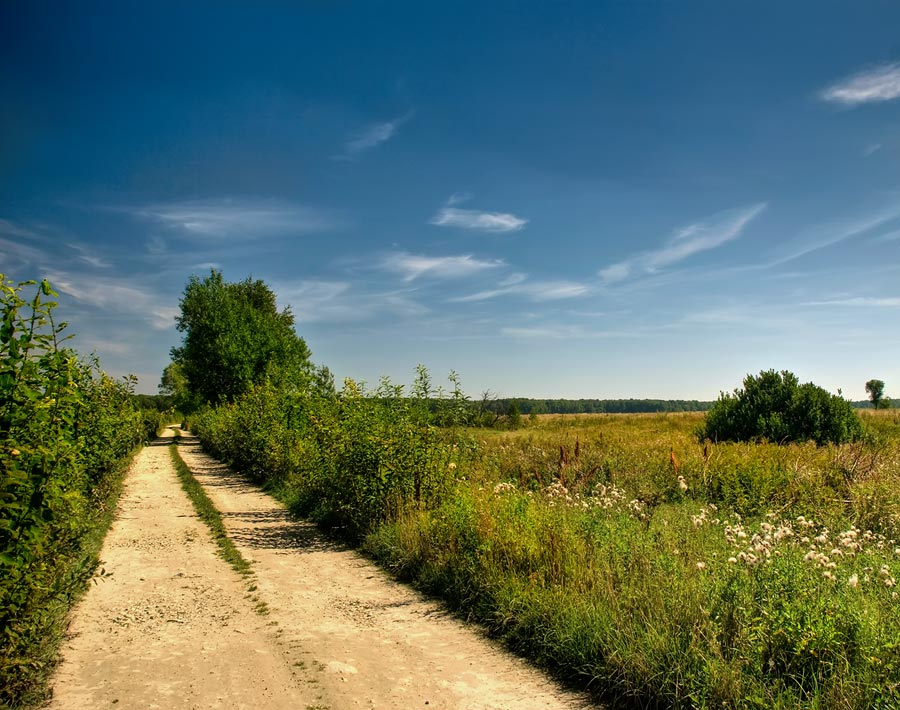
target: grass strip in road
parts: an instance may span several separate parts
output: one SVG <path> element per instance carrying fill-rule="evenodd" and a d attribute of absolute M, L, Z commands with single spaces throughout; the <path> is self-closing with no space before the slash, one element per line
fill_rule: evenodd
<path fill-rule="evenodd" d="M 208 527 L 218 548 L 219 555 L 232 566 L 235 571 L 244 576 L 252 575 L 251 563 L 244 558 L 228 536 L 221 515 L 183 460 L 178 450 L 177 439 L 179 433 L 176 429 L 176 442 L 170 448 L 173 465 L 183 488 L 191 501 L 198 516 Z"/>

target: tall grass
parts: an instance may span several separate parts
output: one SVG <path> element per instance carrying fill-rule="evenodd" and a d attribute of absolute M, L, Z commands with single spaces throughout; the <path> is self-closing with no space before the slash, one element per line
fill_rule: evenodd
<path fill-rule="evenodd" d="M 634 707 L 900 708 L 900 608 L 895 581 L 900 574 L 900 419 L 893 414 L 866 417 L 873 434 L 867 441 L 841 446 L 697 443 L 698 415 L 609 415 L 544 418 L 519 431 L 437 429 L 415 406 L 415 399 L 368 395 L 353 386 L 332 403 L 293 402 L 283 393 L 260 391 L 228 408 L 205 413 L 196 424 L 203 443 L 238 463 L 241 456 L 258 455 L 253 474 L 296 507 L 358 540 L 388 568 L 483 624 L 513 647 L 613 702 Z"/>

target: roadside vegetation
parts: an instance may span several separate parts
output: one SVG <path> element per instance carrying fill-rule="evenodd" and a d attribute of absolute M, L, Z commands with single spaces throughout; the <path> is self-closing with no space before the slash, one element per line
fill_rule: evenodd
<path fill-rule="evenodd" d="M 714 415 L 678 414 L 516 418 L 518 409 L 506 415 L 506 428 L 477 429 L 478 407 L 467 399 L 453 374 L 446 390 L 435 388 L 423 367 L 409 390 L 385 380 L 373 389 L 349 380 L 336 392 L 326 372 L 303 361 L 282 372 L 273 358 L 229 395 L 205 400 L 189 423 L 206 448 L 272 490 L 294 509 L 361 545 L 397 575 L 442 598 L 464 615 L 480 621 L 510 645 L 614 703 L 637 707 L 776 708 L 897 708 L 900 704 L 900 603 L 896 586 L 900 568 L 900 418 L 890 411 L 859 415 L 813 385 L 800 385 L 791 373 L 764 373 L 745 381 L 744 391 L 719 398 L 723 419 L 741 422 L 746 392 L 787 394 L 785 415 L 763 417 L 768 428 L 737 437 L 723 435 Z M 850 433 L 840 438 L 809 435 L 801 409 L 815 404 L 814 431 Z M 239 317 L 216 336 L 227 339 L 243 327 Z M 175 361 L 188 373 L 187 349 L 178 349 Z M 222 286 L 215 278 L 188 287 Z M 197 325 L 185 325 L 187 343 Z"/>
<path fill-rule="evenodd" d="M 65 345 L 65 324 L 54 321 L 55 293 L 47 281 L 15 283 L 0 275 L 0 301 L 3 310 L 0 325 L 0 707 L 20 707 L 38 704 L 46 694 L 45 682 L 51 672 L 66 612 L 98 567 L 97 555 L 114 510 L 124 467 L 142 440 L 153 438 L 163 419 L 159 412 L 142 412 L 135 408 L 131 393 L 133 380 L 115 381 L 102 372 L 94 358 L 83 358 Z"/>

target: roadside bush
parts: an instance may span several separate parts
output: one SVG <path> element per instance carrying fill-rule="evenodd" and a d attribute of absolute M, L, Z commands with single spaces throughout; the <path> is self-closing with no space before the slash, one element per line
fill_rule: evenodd
<path fill-rule="evenodd" d="M 117 382 L 100 372 L 94 360 L 82 361 L 74 352 L 62 347 L 64 324 L 55 324 L 52 313 L 55 295 L 47 282 L 13 284 L 0 275 L 2 318 L 0 325 L 0 706 L 17 706 L 40 699 L 41 683 L 52 666 L 58 623 L 95 568 L 97 560 L 85 542 L 110 512 L 122 462 L 142 439 L 141 417 L 131 402 L 131 381 Z M 34 296 L 26 301 L 22 293 L 30 286 L 36 287 Z"/>
<path fill-rule="evenodd" d="M 864 427 L 848 401 L 810 383 L 800 385 L 797 377 L 791 372 L 762 371 L 759 376 L 747 375 L 743 383 L 743 389 L 737 388 L 733 394 L 722 393 L 716 403 L 706 416 L 705 424 L 699 432 L 700 438 L 715 441 L 768 441 L 774 443 L 813 441 L 820 445 L 831 443 L 839 444 L 860 439 L 864 434 Z"/>
<path fill-rule="evenodd" d="M 384 379 L 376 389 L 368 392 L 363 385 L 348 379 L 337 396 L 319 392 L 286 392 L 266 382 L 255 386 L 231 404 L 203 410 L 192 417 L 189 425 L 205 449 L 267 486 L 287 490 L 293 510 L 335 529 L 349 539 L 358 540 L 379 524 L 394 517 L 406 507 L 425 509 L 438 504 L 444 494 L 458 455 L 455 430 L 438 428 L 433 422 L 438 416 L 447 421 L 449 408 L 456 406 L 453 396 L 448 399 L 448 407 L 434 410 L 428 373 L 421 368 L 409 397 L 402 387 Z"/>

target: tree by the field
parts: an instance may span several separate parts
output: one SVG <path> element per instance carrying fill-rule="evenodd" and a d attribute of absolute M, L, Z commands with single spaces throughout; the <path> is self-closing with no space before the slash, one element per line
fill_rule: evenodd
<path fill-rule="evenodd" d="M 191 392 L 186 375 L 181 364 L 177 362 L 172 362 L 164 369 L 158 389 L 161 396 L 167 397 L 171 403 L 171 407 L 185 415 L 190 414 L 199 408 L 199 398 Z"/>
<path fill-rule="evenodd" d="M 275 295 L 263 281 L 248 279 L 235 283 L 224 282 L 221 272 L 213 270 L 207 278 L 190 277 L 180 303 L 181 313 L 177 320 L 177 329 L 185 334 L 182 345 L 172 349 L 172 357 L 186 380 L 188 391 L 202 403 L 230 402 L 267 377 L 279 386 L 289 389 L 306 387 L 315 380 L 317 374 L 310 361 L 310 350 L 294 330 L 294 319 L 289 309 L 278 310 Z"/>
<path fill-rule="evenodd" d="M 869 394 L 869 398 L 872 403 L 874 408 L 877 409 L 883 406 L 884 398 L 884 391 L 885 383 L 882 381 L 877 379 L 873 379 L 866 382 L 865 387 L 866 392 Z"/>
<path fill-rule="evenodd" d="M 717 441 L 766 441 L 777 443 L 812 440 L 818 444 L 841 443 L 861 438 L 864 433 L 863 425 L 847 400 L 831 394 L 812 383 L 800 384 L 795 374 L 786 371 L 767 370 L 757 376 L 747 375 L 743 382 L 743 388 L 736 389 L 733 394 L 723 393 L 708 414 L 701 432 L 702 438 Z"/>

